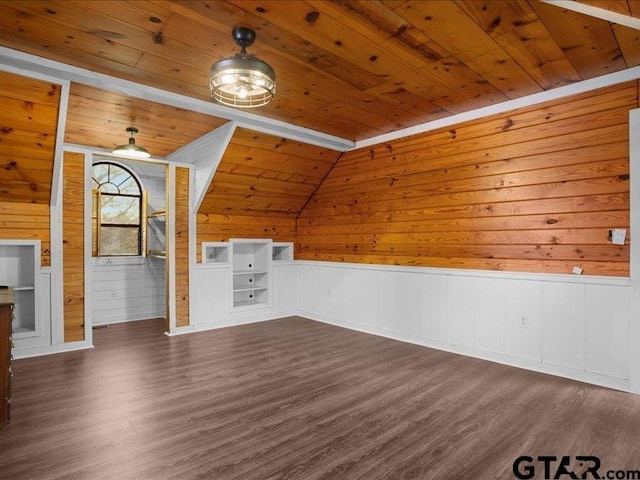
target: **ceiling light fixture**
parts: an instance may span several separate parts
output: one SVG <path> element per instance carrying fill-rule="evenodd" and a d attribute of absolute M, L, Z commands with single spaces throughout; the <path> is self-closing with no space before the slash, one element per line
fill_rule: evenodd
<path fill-rule="evenodd" d="M 116 146 L 112 151 L 113 154 L 123 156 L 137 158 L 148 158 L 152 155 L 144 148 L 135 144 L 134 135 L 138 133 L 138 129 L 134 127 L 129 127 L 125 129 L 130 135 L 130 137 L 127 144 Z"/>
<path fill-rule="evenodd" d="M 237 27 L 232 30 L 232 35 L 237 45 L 241 47 L 241 51 L 232 57 L 225 58 L 213 64 L 210 70 L 210 83 L 211 95 L 214 100 L 221 104 L 234 107 L 247 108 L 259 107 L 267 104 L 273 99 L 276 89 L 275 72 L 271 66 L 253 55 L 247 54 L 246 48 L 254 43 L 256 36 L 254 31 L 245 27 Z"/>

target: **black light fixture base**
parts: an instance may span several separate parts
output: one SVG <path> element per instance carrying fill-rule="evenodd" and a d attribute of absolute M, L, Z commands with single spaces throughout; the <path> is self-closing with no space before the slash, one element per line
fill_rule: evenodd
<path fill-rule="evenodd" d="M 232 32 L 232 36 L 234 39 L 237 45 L 244 49 L 254 43 L 256 36 L 255 32 L 251 29 L 246 27 L 235 27 Z"/>

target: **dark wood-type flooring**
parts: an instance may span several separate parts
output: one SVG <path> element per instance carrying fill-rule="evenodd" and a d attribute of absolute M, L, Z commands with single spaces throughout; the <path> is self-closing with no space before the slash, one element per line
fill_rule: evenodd
<path fill-rule="evenodd" d="M 0 432 L 0 478 L 13 480 L 82 479 L 154 480 L 383 479 L 513 479 L 512 464 L 519 455 L 597 455 L 602 462 L 601 473 L 609 469 L 640 469 L 640 397 L 629 394 L 386 339 L 294 317 L 170 338 L 162 334 L 164 322 L 155 320 L 121 324 L 94 331 L 96 349 L 15 361 L 12 423 Z M 542 478 L 542 464 L 537 464 L 536 478 Z"/>

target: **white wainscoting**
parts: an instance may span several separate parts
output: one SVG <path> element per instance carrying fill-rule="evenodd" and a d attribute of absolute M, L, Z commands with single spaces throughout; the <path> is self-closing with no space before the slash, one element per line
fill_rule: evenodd
<path fill-rule="evenodd" d="M 130 258 L 102 257 L 94 260 L 92 276 L 92 313 L 93 325 L 100 325 L 153 318 L 164 317 L 166 308 L 165 295 L 165 261 L 161 259 L 149 258 Z"/>
<path fill-rule="evenodd" d="M 278 318 L 296 314 L 296 291 L 297 267 L 294 262 L 273 262 L 272 275 L 272 306 L 258 309 L 239 312 L 231 312 L 229 306 L 230 284 L 229 279 L 230 271 L 228 266 L 222 266 L 198 265 L 195 270 L 194 286 L 195 290 L 194 312 L 191 318 L 191 324 L 187 327 L 182 327 L 175 333 L 187 333 L 193 331 L 205 330 L 256 322 Z"/>
<path fill-rule="evenodd" d="M 530 274 L 348 264 L 301 261 L 297 263 L 297 311 L 301 316 L 353 329 L 436 348 L 625 390 L 629 389 L 630 280 L 625 278 Z"/>

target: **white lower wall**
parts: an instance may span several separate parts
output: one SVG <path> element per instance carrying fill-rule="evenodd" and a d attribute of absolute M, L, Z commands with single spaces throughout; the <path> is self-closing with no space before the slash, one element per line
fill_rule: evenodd
<path fill-rule="evenodd" d="M 230 268 L 226 266 L 217 266 L 199 265 L 194 270 L 194 285 L 195 297 L 192 303 L 193 311 L 191 318 L 191 324 L 187 327 L 182 327 L 171 333 L 186 333 L 192 331 L 212 329 L 273 319 L 296 314 L 296 301 L 297 265 L 292 262 L 273 263 L 272 271 L 272 302 L 270 306 L 253 309 L 231 312 L 230 307 Z"/>
<path fill-rule="evenodd" d="M 99 325 L 161 317 L 165 317 L 165 261 L 161 259 L 136 257 L 131 258 L 102 257 L 94 260 L 92 268 L 92 315 L 93 325 Z"/>
<path fill-rule="evenodd" d="M 564 275 L 525 274 L 408 267 L 380 266 L 297 261 L 297 310 L 299 315 L 324 322 L 405 341 L 621 389 L 629 390 L 629 345 L 631 292 L 629 279 Z"/>

